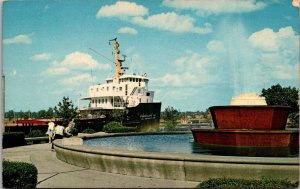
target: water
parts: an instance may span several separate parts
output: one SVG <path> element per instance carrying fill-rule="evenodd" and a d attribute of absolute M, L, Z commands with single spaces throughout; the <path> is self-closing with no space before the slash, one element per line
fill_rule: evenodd
<path fill-rule="evenodd" d="M 120 136 L 112 137 L 96 138 L 92 139 L 84 140 L 84 144 L 87 145 L 99 147 L 104 148 L 117 149 L 121 149 L 135 151 L 161 152 L 184 153 L 191 153 L 191 147 L 194 140 L 192 135 L 188 134 L 182 134 L 178 135 L 148 135 L 126 136 Z"/>
<path fill-rule="evenodd" d="M 163 135 L 148 135 L 126 136 L 120 136 L 108 137 L 96 138 L 84 140 L 85 145 L 93 146 L 103 148 L 115 149 L 116 150 L 120 149 L 134 151 L 156 152 L 169 153 L 182 153 L 205 154 L 211 155 L 240 156 L 270 157 L 296 157 L 300 155 L 298 149 L 284 148 L 268 148 L 262 147 L 258 148 L 242 147 L 233 147 L 210 145 L 201 145 L 195 142 L 191 134 L 165 134 Z"/>

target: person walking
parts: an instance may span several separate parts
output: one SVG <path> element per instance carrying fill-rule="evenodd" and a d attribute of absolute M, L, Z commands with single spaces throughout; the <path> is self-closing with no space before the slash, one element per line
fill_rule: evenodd
<path fill-rule="evenodd" d="M 54 138 L 55 132 L 55 126 L 54 122 L 50 121 L 48 124 L 48 128 L 46 134 L 47 135 L 48 135 L 49 144 L 50 142 L 51 144 L 53 139 L 51 138 Z"/>
<path fill-rule="evenodd" d="M 54 134 L 52 138 L 52 143 L 51 150 L 55 150 L 54 149 L 53 141 L 56 139 L 62 139 L 64 136 L 64 127 L 60 125 L 56 125 L 54 129 Z"/>

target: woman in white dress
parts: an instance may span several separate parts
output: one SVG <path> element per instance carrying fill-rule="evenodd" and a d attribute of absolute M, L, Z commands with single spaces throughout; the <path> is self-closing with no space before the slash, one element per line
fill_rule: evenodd
<path fill-rule="evenodd" d="M 48 123 L 48 128 L 46 134 L 48 135 L 49 139 L 49 143 L 52 143 L 53 139 L 55 135 L 55 126 L 54 121 L 53 123 L 52 121 Z"/>

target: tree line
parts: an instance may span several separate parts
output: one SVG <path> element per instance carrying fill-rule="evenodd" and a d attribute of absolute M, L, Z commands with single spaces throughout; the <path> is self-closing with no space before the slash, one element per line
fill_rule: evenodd
<path fill-rule="evenodd" d="M 270 87 L 266 89 L 263 88 L 260 95 L 266 98 L 267 105 L 277 105 L 290 106 L 291 110 L 289 116 L 290 121 L 293 126 L 299 127 L 299 106 L 298 102 L 299 98 L 299 90 L 295 87 L 283 87 L 279 84 Z M 53 108 L 49 106 L 48 110 L 41 110 L 37 112 L 32 112 L 28 110 L 27 112 L 20 111 L 15 113 L 12 109 L 5 113 L 5 117 L 10 121 L 18 119 L 25 119 L 32 118 L 39 119 L 62 118 L 64 126 L 70 121 L 70 120 L 78 115 L 77 107 L 74 106 L 71 100 L 67 97 L 63 97 L 62 101 L 58 103 L 58 105 Z M 187 115 L 193 117 L 196 115 L 202 115 L 206 119 L 210 120 L 210 114 L 208 109 L 203 112 L 181 112 L 173 107 L 168 107 L 163 111 L 161 113 L 161 117 L 167 122 L 173 125 L 176 124 L 178 119 L 182 118 Z"/>
<path fill-rule="evenodd" d="M 50 107 L 46 110 L 41 110 L 37 112 L 32 112 L 29 110 L 25 112 L 21 111 L 17 112 L 10 110 L 7 112 L 5 112 L 5 118 L 9 121 L 13 121 L 19 119 L 30 119 L 28 118 L 37 119 L 42 119 L 61 118 L 62 120 L 62 125 L 67 125 L 70 120 L 77 117 L 78 115 L 78 108 L 74 106 L 73 102 L 68 98 L 70 97 L 63 97 L 62 101 L 57 104 L 59 105 L 52 107 L 54 108 Z"/>
<path fill-rule="evenodd" d="M 25 112 L 21 110 L 22 111 L 16 111 L 10 110 L 7 112 L 5 112 L 5 118 L 9 120 L 10 121 L 20 119 L 27 119 L 31 118 L 36 119 L 49 119 L 55 117 L 56 117 L 54 110 L 54 108 L 50 107 L 46 110 L 42 110 L 35 112 L 29 111 L 31 110 L 25 111 Z"/>

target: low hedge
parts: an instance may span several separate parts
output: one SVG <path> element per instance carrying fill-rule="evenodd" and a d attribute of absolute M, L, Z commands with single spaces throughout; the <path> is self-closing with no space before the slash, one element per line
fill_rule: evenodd
<path fill-rule="evenodd" d="M 227 178 L 223 177 L 225 178 L 214 178 L 201 182 L 198 186 L 198 188 L 293 188 L 297 187 L 299 183 L 298 182 L 294 183 L 291 182 L 286 179 L 273 179 L 262 177 L 260 180 L 250 179 L 251 180 L 241 179 Z"/>
<path fill-rule="evenodd" d="M 132 132 L 136 132 L 137 129 L 134 127 L 125 127 L 118 122 L 110 122 L 103 126 L 103 131 L 109 133 L 117 133 Z"/>
<path fill-rule="evenodd" d="M 36 167 L 32 164 L 23 162 L 16 162 L 4 160 L 3 163 L 3 169 L 2 173 L 3 177 L 3 187 L 8 188 L 36 188 L 37 182 L 37 176 L 38 172 Z"/>
<path fill-rule="evenodd" d="M 26 145 L 25 136 L 24 132 L 4 132 L 3 135 L 3 148 L 13 147 L 17 146 L 21 146 Z"/>
<path fill-rule="evenodd" d="M 88 128 L 86 129 L 85 129 L 81 132 L 84 133 L 92 134 L 96 132 L 95 130 Z"/>
<path fill-rule="evenodd" d="M 41 130 L 37 129 L 36 130 L 32 130 L 27 136 L 29 138 L 38 137 L 42 137 L 47 135 Z"/>

